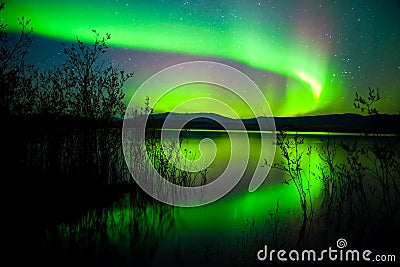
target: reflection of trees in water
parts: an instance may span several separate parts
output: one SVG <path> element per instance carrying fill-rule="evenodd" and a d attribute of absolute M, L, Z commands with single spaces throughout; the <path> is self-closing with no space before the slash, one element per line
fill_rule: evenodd
<path fill-rule="evenodd" d="M 7 144 L 9 153 L 6 166 L 15 174 L 9 181 L 8 189 L 18 195 L 10 208 L 13 220 L 22 223 L 11 226 L 12 232 L 21 231 L 21 238 L 10 237 L 12 246 L 19 247 L 23 242 L 34 257 L 56 261 L 55 265 L 61 261 L 75 266 L 77 260 L 84 261 L 91 265 L 97 262 L 126 260 L 130 261 L 148 259 L 157 251 L 160 240 L 171 235 L 174 230 L 174 210 L 172 206 L 160 204 L 134 186 L 122 152 L 121 128 L 68 128 L 57 129 L 21 128 L 16 130 L 9 130 Z M 144 149 L 137 140 L 132 140 L 131 148 L 138 153 L 133 153 L 132 163 L 136 165 L 140 175 L 145 175 L 148 170 L 140 161 Z M 25 242 L 26 236 L 32 237 Z M 28 224 L 23 223 L 28 219 L 30 220 Z"/>
<path fill-rule="evenodd" d="M 51 225 L 36 231 L 35 238 L 28 246 L 34 254 L 39 255 L 45 261 L 49 261 L 56 266 L 61 264 L 72 266 L 85 264 L 94 265 L 101 265 L 128 264 L 133 262 L 150 261 L 159 249 L 160 240 L 171 238 L 175 228 L 173 207 L 161 204 L 149 198 L 143 196 L 143 193 L 135 192 L 127 195 L 104 208 L 93 209 L 77 220 Z"/>

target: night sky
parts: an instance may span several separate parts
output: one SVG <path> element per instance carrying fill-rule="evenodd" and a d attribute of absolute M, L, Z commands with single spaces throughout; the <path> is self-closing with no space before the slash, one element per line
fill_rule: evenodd
<path fill-rule="evenodd" d="M 84 41 L 93 41 L 92 28 L 102 34 L 111 33 L 110 50 L 106 55 L 109 60 L 123 69 L 135 72 L 135 77 L 125 84 L 127 102 L 141 83 L 157 72 L 174 64 L 194 60 L 210 60 L 227 64 L 240 70 L 250 77 L 263 92 L 275 116 L 309 115 L 354 112 L 352 102 L 356 91 L 365 94 L 369 87 L 380 88 L 383 99 L 378 107 L 382 113 L 400 113 L 400 26 L 400 1 L 303 1 L 242 1 L 186 1 L 78 0 L 63 1 L 43 0 L 37 1 L 9 0 L 1 16 L 9 25 L 8 31 L 18 30 L 17 17 L 31 18 L 35 33 L 34 40 L 28 59 L 41 68 L 48 68 L 65 60 L 60 42 L 75 41 L 77 36 Z M 193 97 L 206 96 L 228 101 L 240 111 L 241 102 L 228 95 L 223 89 L 205 84 L 176 90 L 156 104 L 155 112 L 170 111 L 174 105 Z M 218 112 L 203 104 L 181 112 Z M 249 114 L 238 114 L 245 118 Z M 147 93 L 151 100 L 152 91 Z"/>

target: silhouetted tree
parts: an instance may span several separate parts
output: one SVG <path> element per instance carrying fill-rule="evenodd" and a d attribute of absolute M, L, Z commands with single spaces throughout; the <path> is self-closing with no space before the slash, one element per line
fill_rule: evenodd
<path fill-rule="evenodd" d="M 30 113 L 31 111 L 30 106 L 28 102 L 32 101 L 31 97 L 35 98 L 35 92 L 31 85 L 37 74 L 32 66 L 25 63 L 25 57 L 29 50 L 32 41 L 30 35 L 34 29 L 29 26 L 31 20 L 23 17 L 17 19 L 20 26 L 20 33 L 15 39 L 13 35 L 10 39 L 10 35 L 5 31 L 8 25 L 3 23 L 0 24 L 0 113 Z M 0 1 L 0 11 L 3 11 L 5 7 L 5 1 Z"/>
<path fill-rule="evenodd" d="M 384 215 L 383 217 L 388 228 L 392 227 L 392 224 L 400 209 L 400 183 L 399 179 L 400 175 L 399 169 L 400 163 L 399 142 L 395 142 L 391 139 L 385 138 L 385 136 L 380 134 L 368 134 L 367 132 L 365 138 L 368 144 L 363 148 L 367 154 L 368 154 L 372 164 L 370 171 L 374 177 L 378 180 L 381 187 L 382 201 L 383 205 L 381 211 Z M 360 96 L 356 91 L 353 105 L 362 112 L 366 112 L 370 115 L 378 115 L 379 111 L 375 107 L 376 103 L 381 100 L 379 89 L 376 90 L 369 88 L 368 96 L 364 97 Z"/>
<path fill-rule="evenodd" d="M 40 73 L 38 79 L 38 93 L 37 112 L 43 114 L 64 115 L 68 115 L 72 113 L 72 93 L 73 81 L 71 81 L 62 68 L 58 67 L 54 67 L 54 68 Z"/>
<path fill-rule="evenodd" d="M 72 44 L 68 47 L 63 44 L 64 52 L 68 57 L 65 63 L 60 67 L 54 70 L 50 71 L 45 75 L 41 77 L 42 83 L 46 85 L 42 94 L 42 109 L 57 113 L 62 112 L 69 113 L 73 115 L 92 118 L 109 120 L 113 116 L 118 115 L 122 115 L 125 110 L 125 106 L 123 102 L 124 94 L 122 88 L 124 84 L 133 74 L 118 69 L 112 64 L 102 59 L 102 55 L 107 51 L 108 47 L 106 41 L 110 39 L 110 33 L 104 37 L 100 37 L 94 29 L 95 40 L 93 45 L 87 45 L 77 37 L 77 44 Z M 51 104 L 47 106 L 44 102 L 48 99 L 47 95 L 51 95 Z"/>
<path fill-rule="evenodd" d="M 381 100 L 380 93 L 379 89 L 374 90 L 374 89 L 369 88 L 368 96 L 367 97 L 363 97 L 356 92 L 353 104 L 354 108 L 358 109 L 362 112 L 366 111 L 369 115 L 375 115 L 379 114 L 378 110 L 374 107 L 374 104 L 380 100 Z"/>

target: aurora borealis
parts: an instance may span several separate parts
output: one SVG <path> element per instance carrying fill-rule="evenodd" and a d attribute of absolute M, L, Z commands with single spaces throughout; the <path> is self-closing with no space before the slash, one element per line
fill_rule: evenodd
<path fill-rule="evenodd" d="M 6 2 L 6 8 L 1 15 L 9 26 L 8 31 L 18 31 L 17 17 L 31 18 L 35 33 L 34 41 L 29 58 L 33 61 L 49 67 L 62 59 L 60 42 L 73 41 L 78 37 L 84 41 L 91 41 L 93 36 L 91 30 L 95 29 L 101 33 L 111 33 L 109 59 L 122 68 L 136 72 L 135 78 L 124 87 L 128 100 L 141 83 L 156 72 L 173 64 L 191 60 L 207 59 L 224 63 L 239 69 L 255 81 L 266 97 L 275 116 L 283 116 L 353 112 L 352 104 L 355 91 L 363 93 L 370 87 L 381 89 L 383 98 L 381 109 L 383 113 L 399 113 L 400 92 L 397 87 L 400 82 L 400 58 L 397 51 L 400 46 L 399 15 L 400 6 L 397 1 L 244 1 L 134 1 L 128 0 L 104 1 L 52 1 L 48 0 L 34 1 L 15 0 Z M 156 105 L 155 111 L 164 112 L 191 96 L 195 97 L 210 96 L 217 98 L 228 97 L 210 85 L 176 91 Z M 209 110 L 206 105 L 185 112 L 204 112 Z M 233 97 L 232 102 L 235 107 L 240 105 Z M 238 113 L 244 117 L 248 115 Z"/>

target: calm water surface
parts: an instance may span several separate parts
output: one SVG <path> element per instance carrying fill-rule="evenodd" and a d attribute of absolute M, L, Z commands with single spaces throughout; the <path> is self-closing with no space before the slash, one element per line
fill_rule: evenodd
<path fill-rule="evenodd" d="M 270 151 L 260 151 L 261 138 L 258 132 L 249 133 L 250 158 L 240 156 L 231 158 L 231 143 L 227 133 L 215 131 L 188 131 L 181 135 L 182 146 L 181 151 L 190 159 L 202 159 L 202 163 L 209 162 L 207 181 L 212 182 L 223 172 L 230 160 L 234 162 L 247 161 L 248 165 L 240 182 L 229 194 L 212 204 L 193 208 L 185 208 L 173 207 L 153 201 L 143 201 L 143 192 L 128 193 L 104 209 L 89 212 L 83 218 L 74 222 L 60 223 L 51 231 L 45 230 L 39 238 L 47 240 L 50 245 L 57 237 L 60 253 L 64 259 L 74 262 L 74 258 L 90 248 L 91 253 L 87 261 L 107 264 L 115 261 L 124 267 L 139 261 L 145 261 L 150 264 L 158 265 L 170 262 L 181 265 L 211 260 L 213 263 L 234 261 L 237 259 L 246 263 L 255 259 L 256 250 L 260 244 L 271 243 L 274 229 L 274 213 L 279 214 L 280 224 L 286 226 L 277 230 L 285 234 L 286 238 L 296 234 L 301 209 L 298 196 L 294 186 L 283 183 L 285 177 L 281 170 L 271 169 L 263 184 L 254 192 L 248 192 L 248 186 L 254 172 L 259 168 L 266 168 L 263 160 Z M 305 143 L 299 146 L 299 151 L 303 153 L 303 174 L 309 178 L 314 203 L 321 203 L 321 182 L 310 173 L 317 173 L 320 160 L 318 154 L 323 138 L 329 138 L 338 144 L 342 142 L 363 144 L 365 140 L 362 136 L 355 134 L 300 133 Z M 345 161 L 345 154 L 338 148 L 337 161 Z M 273 162 L 283 161 L 278 149 Z M 205 138 L 212 139 L 214 143 L 204 142 L 200 150 L 199 143 Z M 313 150 L 310 156 L 306 154 L 308 146 Z M 242 133 L 232 138 L 244 138 Z M 268 136 L 266 142 L 274 142 Z M 217 150 L 214 158 L 214 144 Z M 283 238 L 280 243 L 286 243 Z"/>

